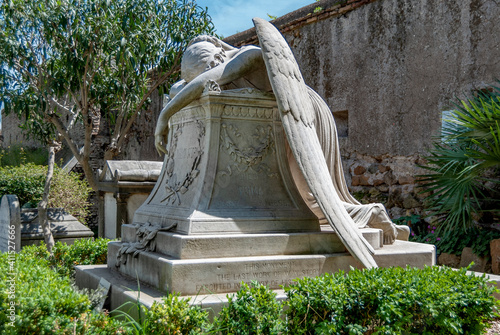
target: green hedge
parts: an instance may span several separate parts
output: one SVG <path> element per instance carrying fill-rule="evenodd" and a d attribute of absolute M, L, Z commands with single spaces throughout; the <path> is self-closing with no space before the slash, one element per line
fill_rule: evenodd
<path fill-rule="evenodd" d="M 42 166 L 29 163 L 15 167 L 0 167 L 0 199 L 3 195 L 12 194 L 17 195 L 21 206 L 28 207 L 36 207 L 42 197 L 47 170 L 47 166 Z M 88 214 L 88 209 L 89 205 L 88 198 L 91 190 L 86 181 L 80 179 L 80 176 L 74 173 L 69 174 L 55 166 L 49 201 L 49 207 L 63 208 L 72 215 L 83 221 Z"/>
<path fill-rule="evenodd" d="M 317 278 L 303 278 L 285 289 L 288 296 L 288 307 L 286 311 L 288 332 L 292 334 L 481 334 L 487 326 L 487 322 L 494 317 L 493 310 L 495 300 L 492 294 L 495 289 L 488 285 L 485 278 L 467 274 L 465 269 L 457 271 L 444 267 L 427 267 L 421 270 L 412 268 L 381 268 L 366 270 L 352 270 L 346 276 L 342 273 L 326 274 Z"/>
<path fill-rule="evenodd" d="M 21 252 L 15 256 L 0 252 L 0 334 L 123 334 L 128 332 L 126 326 L 121 322 L 111 318 L 105 314 L 92 312 L 93 304 L 88 296 L 75 290 L 68 277 L 62 276 L 51 270 L 46 260 L 34 256 L 34 254 Z M 16 277 L 12 275 L 11 264 L 15 268 Z M 11 314 L 16 316 L 11 318 Z"/>
<path fill-rule="evenodd" d="M 259 283 L 242 284 L 239 293 L 229 297 L 228 304 L 212 323 L 208 322 L 208 313 L 175 295 L 169 295 L 160 303 L 155 303 L 139 323 L 121 322 L 102 313 L 92 312 L 93 300 L 73 288 L 70 281 L 73 265 L 104 263 L 108 239 L 81 240 L 70 246 L 58 243 L 53 257 L 48 255 L 43 246 L 32 246 L 25 248 L 15 257 L 6 253 L 0 254 L 0 334 L 72 334 L 75 328 L 77 334 L 108 334 L 129 333 L 160 334 L 200 334 L 204 333 L 221 334 L 481 334 L 494 316 L 493 309 L 496 303 L 492 293 L 496 290 L 488 284 L 486 278 L 467 274 L 466 269 L 456 271 L 446 267 L 406 268 L 381 268 L 366 270 L 353 269 L 347 274 L 340 272 L 313 278 L 298 279 L 290 286 L 285 288 L 288 300 L 282 303 L 276 300 L 276 294 Z M 12 300 L 16 314 L 13 327 L 9 318 Z M 12 267 L 17 273 L 13 287 L 11 280 Z"/>
<path fill-rule="evenodd" d="M 71 245 L 57 241 L 53 249 L 53 255 L 50 255 L 44 243 L 40 245 L 34 245 L 23 247 L 23 253 L 32 255 L 32 257 L 37 257 L 46 260 L 49 266 L 60 275 L 74 277 L 74 266 L 79 265 L 86 265 L 107 264 L 107 245 L 111 240 L 103 238 L 99 238 L 95 239 L 78 239 Z"/>
<path fill-rule="evenodd" d="M 163 299 L 162 303 L 155 302 L 152 306 L 150 310 L 146 312 L 145 317 L 143 331 L 144 334 L 162 334 L 166 335 L 179 334 L 201 334 L 206 332 L 210 328 L 210 324 L 208 320 L 208 311 L 203 310 L 199 307 L 189 305 L 189 299 L 180 299 L 178 295 L 174 294 L 170 294 Z"/>
<path fill-rule="evenodd" d="M 242 283 L 240 289 L 235 296 L 228 296 L 228 305 L 224 307 L 218 316 L 214 319 L 214 331 L 224 334 L 239 334 L 243 335 L 250 334 L 280 334 L 283 330 L 283 323 L 280 317 L 282 310 L 282 304 L 276 300 L 276 294 L 260 283 L 253 282 L 249 285 Z"/>

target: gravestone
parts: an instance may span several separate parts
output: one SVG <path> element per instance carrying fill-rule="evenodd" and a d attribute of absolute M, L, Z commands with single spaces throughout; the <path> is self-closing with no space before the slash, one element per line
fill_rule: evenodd
<path fill-rule="evenodd" d="M 15 251 L 19 251 L 21 247 L 21 237 L 20 226 L 21 222 L 19 201 L 16 195 L 4 195 L 1 200 L 0 209 L 0 251 L 4 252 Z"/>

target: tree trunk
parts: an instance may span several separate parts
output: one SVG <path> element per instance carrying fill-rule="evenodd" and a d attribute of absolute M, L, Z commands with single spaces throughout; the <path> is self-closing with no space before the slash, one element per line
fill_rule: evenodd
<path fill-rule="evenodd" d="M 52 179 L 55 162 L 55 149 L 53 145 L 49 145 L 48 169 L 42 199 L 38 204 L 38 217 L 39 223 L 42 228 L 44 239 L 47 249 L 51 255 L 54 254 L 52 250 L 55 244 L 54 240 L 48 219 L 47 210 L 49 197 L 50 187 Z"/>

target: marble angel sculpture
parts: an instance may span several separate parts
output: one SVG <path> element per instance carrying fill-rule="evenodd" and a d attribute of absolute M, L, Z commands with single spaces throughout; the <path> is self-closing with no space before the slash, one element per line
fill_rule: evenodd
<path fill-rule="evenodd" d="M 305 84 L 295 59 L 288 45 L 277 29 L 265 20 L 255 18 L 254 21 L 261 48 L 254 46 L 235 48 L 214 37 L 208 36 L 200 36 L 191 41 L 183 56 L 181 67 L 181 80 L 173 86 L 170 93 L 171 99 L 160 114 L 155 133 L 155 142 L 158 152 L 167 153 L 168 120 L 171 116 L 200 96 L 207 85 L 216 83 L 222 90 L 249 87 L 271 92 L 275 94 L 282 121 L 289 145 L 288 158 L 294 180 L 303 198 L 320 220 L 327 221 L 337 233 L 349 252 L 367 268 L 378 267 L 373 257 L 374 250 L 362 236 L 358 228 L 368 227 L 381 228 L 384 232 L 384 244 L 392 244 L 396 238 L 408 239 L 409 230 L 393 225 L 381 204 L 360 205 L 348 191 L 342 169 L 335 124 L 332 114 L 326 104 L 320 96 Z"/>

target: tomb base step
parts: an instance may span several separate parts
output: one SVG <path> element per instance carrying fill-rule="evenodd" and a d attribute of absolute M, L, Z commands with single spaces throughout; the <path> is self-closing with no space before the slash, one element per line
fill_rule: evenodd
<path fill-rule="evenodd" d="M 154 252 L 140 252 L 135 258 L 132 254 L 126 255 L 126 262 L 116 268 L 118 251 L 122 247 L 122 242 L 111 242 L 108 246 L 108 267 L 117 269 L 121 273 L 140 280 L 164 292 L 178 292 L 184 295 L 191 295 L 217 293 L 225 293 L 238 291 L 241 282 L 250 282 L 255 279 L 273 289 L 278 289 L 283 285 L 287 285 L 297 278 L 317 276 L 327 272 L 335 272 L 339 270 L 349 271 L 350 267 L 360 267 L 359 263 L 348 252 L 342 253 L 307 255 L 283 255 L 240 257 L 227 257 L 196 259 L 178 259 Z M 377 250 L 374 257 L 380 267 L 397 266 L 405 267 L 407 265 L 419 267 L 435 264 L 435 247 L 430 245 L 400 241 L 396 241 L 393 245 L 389 245 Z"/>
<path fill-rule="evenodd" d="M 127 302 L 138 302 L 149 309 L 155 301 L 161 301 L 168 291 L 168 286 L 162 288 L 145 280 L 147 276 L 161 278 L 160 274 L 162 270 L 154 260 L 155 259 L 164 264 L 163 271 L 170 266 L 177 271 L 182 270 L 177 275 L 181 282 L 187 282 L 186 287 L 194 287 L 198 284 L 189 283 L 191 276 L 205 278 L 209 281 L 214 279 L 210 272 L 215 271 L 215 291 L 220 291 L 230 283 L 233 288 L 230 293 L 236 293 L 236 280 L 230 281 L 230 273 L 216 277 L 222 274 L 222 270 L 232 268 L 220 260 L 202 260 L 198 263 L 208 262 L 204 269 L 196 266 L 197 262 L 192 260 L 178 261 L 166 258 L 158 254 L 148 253 L 130 261 L 135 263 L 133 268 L 130 263 L 126 272 L 124 266 L 118 271 L 114 266 L 102 265 L 76 266 L 76 284 L 81 288 L 96 289 L 103 278 L 111 284 L 109 294 L 111 311 L 119 308 L 137 319 L 137 309 L 122 305 Z M 245 269 L 243 259 L 251 262 L 246 266 L 249 270 L 260 267 L 262 273 L 271 271 L 263 271 L 267 267 L 285 267 L 297 260 L 315 264 L 315 268 L 306 266 L 304 271 L 310 270 L 309 275 L 313 275 L 313 270 L 317 275 L 327 272 L 334 272 L 340 269 L 349 272 L 351 263 L 355 266 L 354 258 L 347 254 L 338 255 L 288 256 L 284 259 L 266 257 L 257 261 L 254 257 L 247 257 L 237 258 L 233 260 Z M 431 245 L 401 241 L 396 241 L 393 245 L 385 246 L 375 252 L 375 259 L 380 267 L 397 266 L 404 267 L 409 266 L 422 268 L 426 265 L 430 266 L 435 265 L 435 247 Z M 190 298 L 190 304 L 195 305 L 208 309 L 212 316 L 217 314 L 227 302 L 226 292 L 222 293 L 206 290 L 192 293 L 182 292 L 177 284 L 177 290 L 173 290 L 181 293 L 181 298 Z M 239 280 L 238 285 L 241 281 L 249 282 L 253 279 L 265 282 L 266 280 L 258 277 L 268 276 L 263 274 Z M 278 294 L 277 298 L 281 300 L 285 299 L 285 295 L 281 287 L 271 287 Z M 115 251 L 119 247 L 119 243 L 111 243 L 109 247 Z M 139 267 L 137 263 L 142 261 L 149 262 Z M 278 280 L 267 278 L 271 284 Z M 150 274 L 145 275 L 144 271 L 149 268 Z M 335 263 L 338 268 L 332 269 Z M 221 281 L 217 282 L 218 277 Z M 260 271 L 251 271 L 255 273 Z"/>
<path fill-rule="evenodd" d="M 278 233 L 256 234 L 228 234 L 206 235 L 186 235 L 169 232 L 158 232 L 156 236 L 156 252 L 179 259 L 196 259 L 229 257 L 288 255 L 323 254 L 345 253 L 346 249 L 336 234 L 330 229 L 324 227 L 322 232 L 304 233 Z M 378 229 L 367 228 L 359 230 L 374 249 L 380 249 L 382 245 L 382 231 Z M 137 241 L 136 236 L 137 229 L 135 225 L 122 225 L 122 242 L 132 243 Z"/>

